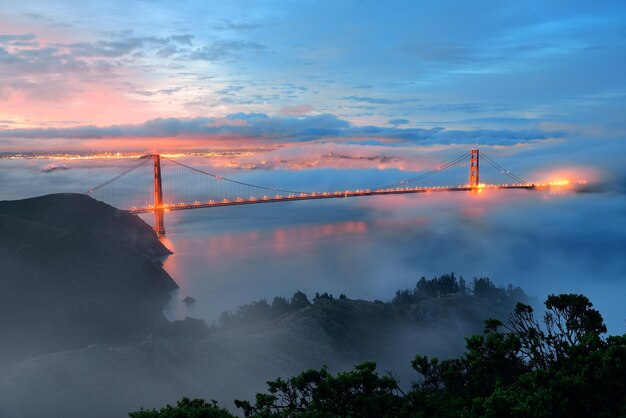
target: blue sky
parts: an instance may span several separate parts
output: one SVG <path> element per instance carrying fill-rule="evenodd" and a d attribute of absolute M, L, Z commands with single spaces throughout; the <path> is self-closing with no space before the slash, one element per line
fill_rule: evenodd
<path fill-rule="evenodd" d="M 560 151 L 576 153 L 594 141 L 610 141 L 602 149 L 620 149 L 626 126 L 623 115 L 626 108 L 626 4 L 622 1 L 473 1 L 298 1 L 118 1 L 96 2 L 54 1 L 0 1 L 0 144 L 11 150 L 58 148 L 81 144 L 93 147 L 95 137 L 103 148 L 118 147 L 120 138 L 191 137 L 196 148 L 210 143 L 227 130 L 226 141 L 255 138 L 263 142 L 348 141 L 366 144 L 479 145 L 544 150 L 547 144 L 560 143 Z M 157 132 L 144 126 L 177 128 Z"/>

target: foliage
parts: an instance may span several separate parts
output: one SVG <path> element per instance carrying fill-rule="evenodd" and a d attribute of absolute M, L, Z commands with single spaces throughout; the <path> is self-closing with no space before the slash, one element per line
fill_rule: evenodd
<path fill-rule="evenodd" d="M 424 410 L 431 411 L 439 416 L 487 416 L 491 417 L 510 416 L 623 416 L 626 412 L 626 337 L 613 337 L 603 340 L 600 336 L 607 331 L 600 314 L 584 295 L 563 294 L 549 296 L 545 303 L 547 309 L 542 324 L 534 318 L 531 306 L 519 303 L 508 319 L 508 333 L 499 333 L 500 321 L 489 319 L 485 335 L 467 338 L 467 353 L 461 358 L 441 361 L 416 355 L 412 366 L 423 376 L 408 396 Z"/>
<path fill-rule="evenodd" d="M 222 327 L 230 327 L 239 325 L 252 323 L 256 321 L 274 318 L 284 314 L 298 310 L 311 304 L 306 295 L 300 291 L 296 291 L 289 301 L 283 297 L 275 297 L 271 305 L 264 299 L 240 306 L 236 312 L 225 311 L 220 315 L 219 322 Z"/>
<path fill-rule="evenodd" d="M 195 399 L 191 400 L 187 398 L 183 398 L 182 400 L 178 401 L 176 406 L 168 405 L 159 411 L 154 409 L 150 410 L 146 410 L 142 409 L 138 411 L 129 413 L 129 418 L 236 418 L 226 410 L 218 406 L 217 402 L 214 400 L 208 403 L 201 399 Z"/>
<path fill-rule="evenodd" d="M 570 356 L 544 370 L 538 369 L 520 376 L 512 385 L 500 387 L 482 401 L 481 414 L 488 417 L 513 416 L 525 417 L 529 416 L 544 417 L 626 417 L 626 336 L 608 338 L 591 351 L 580 351 L 574 348 L 575 353 L 569 352 Z"/>
<path fill-rule="evenodd" d="M 254 406 L 246 401 L 235 401 L 236 405 L 243 410 L 245 417 L 281 418 L 286 417 L 296 418 L 315 417 L 396 417 L 403 403 L 396 379 L 388 376 L 379 376 L 375 371 L 375 363 L 367 362 L 356 366 L 353 371 L 340 373 L 333 377 L 324 366 L 321 370 L 309 370 L 287 380 L 279 379 L 268 382 L 268 393 L 257 394 Z"/>
<path fill-rule="evenodd" d="M 508 317 L 509 329 L 520 338 L 522 346 L 521 355 L 535 368 L 547 369 L 548 367 L 573 354 L 579 354 L 581 350 L 589 350 L 601 344 L 600 335 L 607 332 L 601 314 L 593 308 L 589 299 L 582 295 L 568 294 L 557 295 L 550 295 L 545 303 L 547 310 L 544 316 L 544 323 L 545 327 L 541 327 L 538 321 L 534 319 L 532 306 L 520 303 L 516 304 L 515 311 Z"/>
<path fill-rule="evenodd" d="M 507 301 L 513 303 L 526 300 L 528 298 L 519 287 L 513 287 L 510 283 L 506 288 L 498 287 L 488 278 L 474 278 L 469 287 L 462 275 L 458 280 L 454 273 L 428 279 L 422 277 L 417 281 L 416 286 L 412 289 L 398 290 L 391 302 L 395 304 L 412 303 L 417 303 L 425 299 L 441 297 L 457 294 L 468 294 L 479 298 L 492 300 L 498 302 Z"/>
<path fill-rule="evenodd" d="M 506 288 L 498 287 L 488 278 L 474 278 L 469 285 L 462 276 L 458 278 L 452 273 L 430 279 L 420 278 L 413 289 L 398 290 L 390 303 L 395 304 L 410 304 L 417 303 L 426 299 L 442 297 L 458 294 L 469 295 L 498 302 L 507 302 L 512 304 L 518 301 L 526 301 L 527 297 L 522 290 L 509 284 Z M 219 316 L 219 326 L 226 328 L 249 324 L 256 322 L 275 318 L 305 308 L 311 304 L 306 294 L 298 290 L 289 300 L 283 297 L 275 297 L 271 304 L 264 299 L 240 306 L 235 312 L 225 311 Z M 316 292 L 312 300 L 314 304 L 335 299 L 332 294 Z M 339 300 L 349 300 L 345 295 L 341 293 Z M 375 304 L 384 302 L 376 300 Z"/>
<path fill-rule="evenodd" d="M 365 363 L 355 366 L 354 370 L 333 376 L 326 369 L 306 371 L 287 380 L 279 379 L 268 382 L 267 393 L 257 393 L 254 405 L 246 401 L 234 401 L 247 417 L 267 418 L 360 417 L 541 417 L 601 417 L 626 416 L 626 335 L 603 338 L 606 329 L 602 317 L 585 296 L 573 294 L 549 295 L 545 303 L 546 311 L 541 322 L 535 319 L 532 307 L 519 302 L 505 324 L 495 319 L 486 320 L 484 334 L 466 338 L 467 352 L 459 358 L 443 360 L 417 355 L 411 364 L 421 377 L 406 394 L 401 391 L 395 377 L 377 375 L 374 363 Z M 167 407 L 160 412 L 143 410 L 129 415 L 134 418 L 229 417 L 216 403 L 207 404 L 202 401 L 183 399 L 177 407 Z M 495 289 L 487 281 L 478 279 L 471 287 L 487 295 Z M 437 281 L 446 289 L 454 289 L 454 281 L 447 281 Z"/>
<path fill-rule="evenodd" d="M 334 299 L 332 294 L 327 294 L 329 293 L 325 292 L 322 294 L 321 294 L 318 292 L 317 291 L 314 297 L 312 302 L 317 303 L 321 300 L 332 300 Z"/>
<path fill-rule="evenodd" d="M 299 309 L 307 306 L 311 304 L 310 303 L 307 297 L 303 292 L 299 291 L 296 291 L 291 299 L 290 304 L 294 309 Z"/>
<path fill-rule="evenodd" d="M 505 334 L 498 332 L 498 328 L 502 323 L 496 320 L 488 320 L 486 324 L 485 335 L 472 336 L 466 340 L 467 352 L 462 358 L 441 361 L 418 355 L 414 358 L 412 365 L 415 370 L 422 375 L 422 380 L 414 385 L 414 390 L 409 394 L 416 404 L 421 404 L 439 415 L 448 416 L 454 416 L 474 399 L 487 396 L 497 387 L 513 383 L 518 376 L 527 370 L 526 365 L 516 354 L 520 347 L 519 339 L 514 334 Z"/>
<path fill-rule="evenodd" d="M 228 328 L 274 318 L 305 308 L 311 304 L 306 294 L 300 291 L 296 291 L 290 300 L 279 296 L 274 298 L 271 304 L 264 299 L 240 306 L 236 312 L 226 311 L 222 312 L 219 319 L 219 326 Z M 316 303 L 327 300 L 334 300 L 333 295 L 326 292 L 322 293 L 316 292 L 312 303 Z M 348 300 L 345 294 L 341 294 L 338 300 Z"/>

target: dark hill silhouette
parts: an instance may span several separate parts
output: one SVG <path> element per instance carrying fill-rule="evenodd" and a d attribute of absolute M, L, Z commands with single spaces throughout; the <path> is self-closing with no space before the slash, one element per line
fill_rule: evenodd
<path fill-rule="evenodd" d="M 403 387 L 408 388 L 416 375 L 407 366 L 416 353 L 446 357 L 461 355 L 464 347 L 464 337 L 482 331 L 485 317 L 496 316 L 502 318 L 512 309 L 510 304 L 465 294 L 431 298 L 414 303 L 388 303 L 343 299 L 322 299 L 277 315 L 237 321 L 228 325 L 213 327 L 208 335 L 204 335 L 199 324 L 189 323 L 193 333 L 182 322 L 179 327 L 167 326 L 142 340 L 120 345 L 92 345 L 86 348 L 44 355 L 0 368 L 0 405 L 11 405 L 5 412 L 7 417 L 38 416 L 66 418 L 89 416 L 95 418 L 123 417 L 140 407 L 158 407 L 186 396 L 220 400 L 221 404 L 234 410 L 233 399 L 252 399 L 255 393 L 264 390 L 268 379 L 292 376 L 306 369 L 328 365 L 330 371 L 349 370 L 356 364 L 366 360 L 376 360 L 381 371 L 389 370 L 399 377 Z M 31 402 L 22 393 L 36 394 L 37 402 Z M 63 376 L 76 376 L 70 380 Z"/>
<path fill-rule="evenodd" d="M 432 280 L 420 280 L 414 289 L 399 291 L 392 302 L 352 300 L 342 294 L 337 300 L 325 293 L 310 300 L 299 291 L 289 300 L 277 296 L 271 304 L 261 300 L 221 316 L 219 323 L 209 329 L 203 321 L 190 319 L 169 324 L 161 312 L 175 284 L 154 258 L 168 253 L 149 226 L 137 217 L 82 195 L 64 194 L 0 203 L 0 361 L 0 417 L 121 417 L 141 406 L 156 407 L 184 396 L 213 397 L 225 403 L 235 398 L 248 399 L 264 389 L 267 379 L 291 376 L 305 369 L 328 365 L 330 370 L 346 370 L 365 360 L 378 361 L 380 369 L 402 373 L 416 352 L 450 358 L 463 352 L 464 337 L 482 331 L 485 317 L 503 318 L 521 293 L 517 288 L 498 289 L 488 279 L 480 278 L 467 285 L 448 274 Z M 413 374 L 399 374 L 402 383 L 409 385 Z"/>
<path fill-rule="evenodd" d="M 161 309 L 176 285 L 155 258 L 170 253 L 159 241 L 149 226 L 137 217 L 81 194 L 55 194 L 23 200 L 0 202 L 0 325 L 0 364 L 52 351 L 85 346 L 92 343 L 119 341 L 142 333 L 166 322 Z"/>

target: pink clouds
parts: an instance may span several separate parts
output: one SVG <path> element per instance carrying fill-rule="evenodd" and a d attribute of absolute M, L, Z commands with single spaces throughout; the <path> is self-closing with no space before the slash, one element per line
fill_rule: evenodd
<path fill-rule="evenodd" d="M 350 147 L 357 145 L 364 150 L 377 150 L 373 157 L 381 157 L 380 150 L 386 148 L 398 150 L 405 146 L 409 150 L 421 147 L 430 147 L 444 150 L 461 147 L 465 149 L 476 144 L 478 136 L 485 146 L 498 146 L 514 147 L 521 143 L 535 143 L 553 138 L 557 133 L 532 130 L 511 131 L 487 130 L 449 131 L 442 128 L 433 129 L 411 128 L 393 128 L 373 126 L 357 126 L 332 114 L 304 116 L 271 116 L 261 113 L 238 113 L 220 117 L 203 117 L 187 118 L 165 117 L 148 120 L 142 123 L 124 123 L 97 127 L 94 123 L 62 127 L 8 129 L 0 130 L 0 140 L 15 139 L 65 139 L 79 145 L 87 140 L 95 146 L 92 139 L 96 138 L 102 142 L 101 148 L 108 149 L 113 142 L 128 138 L 134 139 L 125 143 L 125 149 L 141 149 L 154 138 L 170 138 L 172 146 L 180 146 L 184 140 L 195 140 L 195 149 L 202 149 L 220 142 L 222 146 L 240 147 L 245 146 L 322 144 L 331 143 L 335 148 L 343 145 Z M 86 112 L 94 113 L 98 121 L 114 116 L 125 121 L 134 119 L 154 110 L 142 106 L 128 107 L 126 99 L 105 87 L 90 90 L 66 104 L 54 105 L 48 109 L 49 114 L 66 111 L 70 105 L 76 106 L 74 114 L 79 116 Z"/>
<path fill-rule="evenodd" d="M 129 85 L 141 84 L 146 77 L 145 70 L 139 71 L 142 60 L 128 58 L 142 48 L 148 48 L 158 53 L 161 47 L 189 43 L 189 36 L 175 36 L 167 38 L 147 38 L 121 37 L 107 41 L 84 41 L 90 37 L 78 34 L 71 28 L 61 28 L 44 25 L 33 28 L 31 23 L 28 31 L 26 25 L 18 29 L 10 25 L 2 27 L 14 29 L 9 33 L 0 33 L 0 115 L 0 119 L 9 121 L 11 128 L 66 127 L 72 120 L 74 125 L 82 124 L 107 125 L 114 123 L 137 123 L 162 115 L 182 115 L 173 108 L 154 101 L 140 100 L 130 93 Z"/>

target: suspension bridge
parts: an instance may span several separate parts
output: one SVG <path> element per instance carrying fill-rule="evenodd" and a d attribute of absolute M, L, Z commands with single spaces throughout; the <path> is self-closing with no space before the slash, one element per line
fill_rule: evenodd
<path fill-rule="evenodd" d="M 477 149 L 471 151 L 417 176 L 388 185 L 352 190 L 313 192 L 309 191 L 297 191 L 258 185 L 227 178 L 158 154 L 151 154 L 141 157 L 139 162 L 116 176 L 90 189 L 86 193 L 113 206 L 127 210 L 134 214 L 155 213 L 155 231 L 159 234 L 165 234 L 164 213 L 171 211 L 305 200 L 326 199 L 435 192 L 469 191 L 474 192 L 484 189 L 535 189 L 537 185 L 526 182 L 506 169 Z"/>

